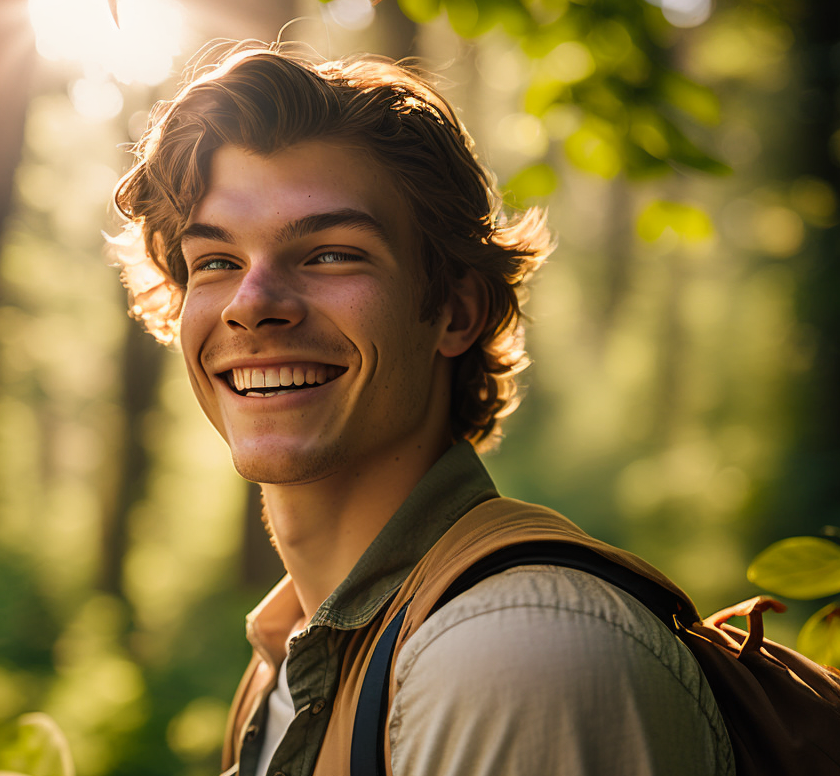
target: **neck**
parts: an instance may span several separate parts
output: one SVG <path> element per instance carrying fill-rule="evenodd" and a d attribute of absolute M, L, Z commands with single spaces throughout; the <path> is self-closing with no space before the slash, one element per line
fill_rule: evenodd
<path fill-rule="evenodd" d="M 292 579 L 307 622 L 324 601 L 347 576 L 365 551 L 423 476 L 446 450 L 448 442 L 418 444 L 414 441 L 399 448 L 348 466 L 316 482 L 292 485 L 266 484 L 262 486 L 268 519 L 284 564 Z"/>

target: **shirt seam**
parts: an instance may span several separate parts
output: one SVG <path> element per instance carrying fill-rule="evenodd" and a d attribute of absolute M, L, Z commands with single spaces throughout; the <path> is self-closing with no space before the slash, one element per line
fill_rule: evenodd
<path fill-rule="evenodd" d="M 726 739 L 717 733 L 711 717 L 700 701 L 699 694 L 695 695 L 686 685 L 672 667 L 665 663 L 653 648 L 619 623 L 615 623 L 600 614 L 573 607 L 547 603 L 536 602 L 499 605 L 482 611 L 468 614 L 455 622 L 446 626 L 426 642 L 412 657 L 410 664 L 405 670 L 405 678 L 410 674 L 420 654 L 445 633 L 454 627 L 469 620 L 508 609 L 521 609 L 525 608 L 561 611 L 582 615 L 600 620 L 611 627 L 619 631 L 646 649 L 662 667 L 664 667 L 691 698 L 705 719 L 709 728 L 714 734 L 719 746 L 726 743 L 731 753 L 731 745 L 728 739 L 728 732 Z M 675 634 L 669 634 L 675 639 L 685 646 Z M 727 726 L 721 721 L 725 731 Z M 728 763 L 732 756 L 726 758 Z M 703 671 L 698 667 L 701 676 Z M 439 611 L 444 611 L 446 606 Z M 405 683 L 404 679 L 400 686 Z"/>

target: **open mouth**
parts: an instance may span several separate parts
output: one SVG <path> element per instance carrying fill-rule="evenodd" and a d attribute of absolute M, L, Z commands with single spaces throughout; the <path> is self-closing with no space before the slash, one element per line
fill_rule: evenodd
<path fill-rule="evenodd" d="M 312 363 L 277 367 L 255 368 L 234 368 L 222 374 L 233 391 L 242 397 L 266 398 L 296 391 L 317 387 L 330 382 L 345 372 L 347 367 Z"/>

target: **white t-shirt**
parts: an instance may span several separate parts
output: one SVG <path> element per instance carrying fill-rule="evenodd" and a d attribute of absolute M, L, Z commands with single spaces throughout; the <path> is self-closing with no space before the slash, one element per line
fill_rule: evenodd
<path fill-rule="evenodd" d="M 283 738 L 295 715 L 293 700 L 288 685 L 285 658 L 278 671 L 277 685 L 270 695 L 268 701 L 268 711 L 265 732 L 265 737 L 256 771 L 256 776 L 267 776 L 270 760 L 280 742 Z"/>
<path fill-rule="evenodd" d="M 693 656 L 654 615 L 630 596 L 590 574 L 552 566 L 519 567 L 482 581 L 431 616 L 400 651 L 395 667 L 396 687 L 388 722 L 393 776 L 650 776 L 734 776 L 734 762 L 729 740 L 710 690 Z M 295 715 L 283 665 L 269 701 L 269 718 L 257 776 L 266 776 L 271 757 Z"/>

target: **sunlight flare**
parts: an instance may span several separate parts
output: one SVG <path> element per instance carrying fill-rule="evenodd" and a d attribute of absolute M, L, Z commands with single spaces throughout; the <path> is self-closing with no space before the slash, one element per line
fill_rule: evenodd
<path fill-rule="evenodd" d="M 105 0 L 29 0 L 29 12 L 35 32 L 38 52 L 47 59 L 58 61 L 73 61 L 81 63 L 87 73 L 104 71 L 123 83 L 137 82 L 149 85 L 161 83 L 169 76 L 174 56 L 179 52 L 183 28 L 182 10 L 175 0 L 119 0 L 119 28 Z"/>

